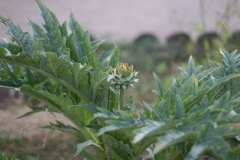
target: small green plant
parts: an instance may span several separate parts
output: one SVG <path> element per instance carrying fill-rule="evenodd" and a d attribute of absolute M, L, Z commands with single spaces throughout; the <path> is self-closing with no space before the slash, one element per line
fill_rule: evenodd
<path fill-rule="evenodd" d="M 17 158 L 18 156 L 18 151 L 20 150 L 16 150 L 11 157 L 7 156 L 7 154 L 5 152 L 1 153 L 0 158 L 0 160 L 24 160 L 27 158 L 25 157 Z"/>
<path fill-rule="evenodd" d="M 32 110 L 19 118 L 46 111 L 60 113 L 73 122 L 74 126 L 70 126 L 58 121 L 44 127 L 50 129 L 54 128 L 78 137 L 80 142 L 77 146 L 75 156 L 82 155 L 90 159 L 109 159 L 138 160 L 142 159 L 171 160 L 179 159 L 192 160 L 209 157 L 222 160 L 239 160 L 240 152 L 239 144 L 240 128 L 236 124 L 240 122 L 240 85 L 239 76 L 240 54 L 235 51 L 230 54 L 224 50 L 220 51 L 224 60 L 220 63 L 209 61 L 210 69 L 201 70 L 203 66 L 196 66 L 191 56 L 187 68 L 179 68 L 182 72 L 177 78 L 172 80 L 170 87 L 166 88 L 160 78 L 154 73 L 154 77 L 157 83 L 157 90 L 153 91 L 157 94 L 156 104 L 152 105 L 146 102 L 141 103 L 141 107 L 139 111 L 131 95 L 128 102 L 124 103 L 123 96 L 125 89 L 137 81 L 136 76 L 138 72 L 133 71 L 133 67 L 126 64 L 119 63 L 119 52 L 116 46 L 111 50 L 96 57 L 96 50 L 103 41 L 91 41 L 89 33 L 81 28 L 71 12 L 69 20 L 69 31 L 67 27 L 67 21 L 60 25 L 55 15 L 40 0 L 36 0 L 45 23 L 42 28 L 29 19 L 29 23 L 33 30 L 33 37 L 28 33 L 24 32 L 9 19 L 1 17 L 1 21 L 7 26 L 9 35 L 13 38 L 14 42 L 0 43 L 0 85 L 6 87 L 18 90 L 35 98 L 45 103 L 44 107 L 30 106 Z M 85 150 L 91 145 L 92 150 Z"/>

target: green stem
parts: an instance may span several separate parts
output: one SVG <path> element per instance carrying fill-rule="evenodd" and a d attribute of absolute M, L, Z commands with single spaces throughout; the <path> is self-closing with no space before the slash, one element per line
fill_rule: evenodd
<path fill-rule="evenodd" d="M 121 85 L 120 90 L 120 101 L 119 99 L 120 103 L 120 108 L 118 108 L 118 112 L 119 111 L 124 108 L 123 106 L 124 100 L 123 93 L 124 95 L 124 90 Z"/>

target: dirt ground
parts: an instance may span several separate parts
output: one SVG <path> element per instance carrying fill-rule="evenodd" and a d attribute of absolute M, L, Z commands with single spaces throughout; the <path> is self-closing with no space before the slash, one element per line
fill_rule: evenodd
<path fill-rule="evenodd" d="M 40 113 L 35 114 L 25 118 L 17 119 L 16 118 L 31 110 L 27 107 L 14 106 L 16 107 L 9 107 L 5 109 L 0 110 L 0 153 L 5 152 L 11 155 L 15 151 L 19 149 L 20 155 L 30 155 L 35 157 L 38 156 L 40 160 L 43 159 L 47 160 L 58 159 L 62 160 L 69 159 L 74 159 L 75 148 L 78 142 L 76 138 L 69 135 L 56 130 L 50 130 L 39 128 L 42 126 L 47 125 L 51 122 L 55 122 L 57 120 L 65 123 L 66 124 L 70 124 L 72 123 L 61 115 L 55 115 L 46 112 Z M 78 159 L 79 157 L 75 158 Z"/>

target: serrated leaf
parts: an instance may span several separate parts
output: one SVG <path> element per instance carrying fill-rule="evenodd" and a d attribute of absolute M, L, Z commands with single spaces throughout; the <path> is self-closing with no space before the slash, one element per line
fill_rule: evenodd
<path fill-rule="evenodd" d="M 198 92 L 198 82 L 197 78 L 193 75 L 187 79 L 179 89 L 178 92 L 179 95 L 181 95 L 181 97 L 183 100 L 188 97 L 192 95 L 192 96 L 196 96 Z"/>
<path fill-rule="evenodd" d="M 166 88 L 163 83 L 158 76 L 154 73 L 153 74 L 158 87 L 158 92 L 160 96 L 163 96 L 166 91 Z"/>
<path fill-rule="evenodd" d="M 131 155 L 132 157 L 134 153 L 133 152 L 133 151 L 128 144 L 124 144 L 123 140 L 115 139 L 116 138 L 111 135 L 107 134 L 105 135 L 107 136 L 109 141 L 113 141 L 111 143 L 115 145 L 110 147 L 117 147 L 113 150 L 117 153 L 120 157 L 131 158 Z M 116 149 L 121 150 L 120 155 L 119 152 L 116 150 L 115 150 Z"/>
<path fill-rule="evenodd" d="M 167 131 L 166 135 L 163 136 L 158 138 L 158 139 L 153 151 L 154 153 L 155 154 L 159 152 L 163 149 L 165 149 L 165 148 L 174 144 L 176 144 L 180 142 L 184 141 L 185 136 L 187 136 L 187 134 L 181 131 L 174 130 L 171 130 Z"/>
<path fill-rule="evenodd" d="M 36 0 L 36 4 L 37 3 L 39 8 L 40 8 L 42 18 L 43 18 L 45 22 L 44 26 L 47 32 L 47 35 L 52 44 L 54 44 L 54 42 L 57 42 L 61 37 L 61 32 L 59 26 L 59 22 L 54 13 L 49 10 L 42 2 L 41 0 Z"/>
<path fill-rule="evenodd" d="M 230 92 L 226 92 L 226 93 L 222 95 L 216 103 L 212 106 L 210 107 L 215 108 L 223 108 L 228 106 L 229 104 Z"/>
<path fill-rule="evenodd" d="M 196 76 L 198 80 L 198 82 L 202 81 L 205 77 L 206 78 L 212 73 L 220 69 L 222 67 L 220 66 L 215 66 L 217 67 L 213 67 L 209 69 L 205 70 L 202 72 L 201 72 L 198 74 Z"/>
<path fill-rule="evenodd" d="M 0 20 L 4 22 L 7 26 L 9 30 L 9 33 L 8 34 L 14 38 L 22 48 L 23 51 L 33 54 L 34 52 L 35 46 L 35 42 L 33 38 L 31 37 L 29 33 L 25 32 L 23 32 L 19 26 L 14 25 L 10 19 L 7 19 L 3 17 L 0 17 Z"/>
<path fill-rule="evenodd" d="M 190 56 L 188 63 L 188 67 L 189 68 L 185 69 L 181 67 L 178 68 L 183 71 L 185 75 L 185 76 L 187 79 L 193 75 L 194 73 L 196 75 L 200 69 L 201 68 L 203 67 L 201 66 L 199 66 L 195 67 L 195 64 L 192 58 L 192 56 Z"/>
<path fill-rule="evenodd" d="M 104 126 L 106 127 L 101 128 L 97 134 L 98 135 L 100 136 L 101 135 L 106 132 L 117 130 L 128 128 L 133 127 L 134 124 L 129 122 L 129 121 L 113 120 L 107 120 L 109 121 L 105 121 L 110 125 L 108 126 Z"/>
<path fill-rule="evenodd" d="M 109 61 L 110 61 L 111 55 L 112 57 L 113 50 L 111 50 L 107 52 L 103 52 L 103 53 L 99 55 L 100 63 L 105 63 Z"/>
<path fill-rule="evenodd" d="M 207 108 L 209 105 L 209 103 L 207 95 L 205 95 L 200 103 L 203 108 Z"/>
<path fill-rule="evenodd" d="M 21 52 L 22 52 L 22 48 L 19 46 L 13 43 L 0 43 L 0 48 L 5 48 L 12 54 L 17 54 Z"/>
<path fill-rule="evenodd" d="M 190 103 L 185 104 L 186 109 L 189 105 L 194 103 L 195 102 L 201 97 L 215 90 L 216 89 L 221 90 L 221 88 L 219 86 L 223 85 L 226 82 L 232 79 L 240 76 L 240 74 L 230 74 L 232 75 L 228 75 L 220 78 L 216 80 L 214 78 L 214 82 L 213 83 L 210 76 L 210 78 L 207 82 L 206 80 L 205 83 L 200 86 L 198 90 L 199 90 L 197 96 L 196 96 L 190 101 L 188 102 Z M 218 93 L 217 91 L 216 93 Z"/>
<path fill-rule="evenodd" d="M 91 146 L 100 147 L 100 145 L 95 142 L 91 140 L 89 140 L 82 143 L 79 143 L 77 146 L 77 150 L 75 154 L 75 157 L 81 153 L 86 147 Z"/>
<path fill-rule="evenodd" d="M 140 128 L 135 130 L 134 133 L 135 133 L 135 137 L 133 139 L 132 143 L 137 143 L 147 136 L 151 135 L 152 133 L 153 132 L 157 130 L 158 130 L 166 124 L 164 122 L 150 121 L 146 123 L 146 126 Z"/>
<path fill-rule="evenodd" d="M 77 95 L 83 100 L 88 103 L 90 102 L 90 97 L 87 92 L 86 94 L 84 91 L 78 89 L 78 86 L 75 86 L 74 78 L 72 76 L 72 72 L 69 70 L 64 61 L 61 57 L 57 57 L 54 53 L 50 52 L 44 53 L 39 53 L 36 55 L 34 55 L 34 57 L 27 53 L 21 53 L 17 55 L 7 56 L 5 52 L 0 52 L 0 60 L 19 65 L 30 69 L 37 72 L 42 75 L 44 76 L 52 79 L 69 89 Z M 82 79 L 82 82 L 80 79 L 79 83 L 84 82 L 89 82 Z M 22 82 L 21 84 L 20 81 L 18 85 L 22 86 Z"/>
<path fill-rule="evenodd" d="M 92 120 L 96 118 L 102 118 L 113 119 L 117 119 L 120 117 L 116 115 L 108 110 L 104 108 L 99 108 L 101 107 L 97 108 L 98 110 L 98 112 L 93 115 Z"/>
<path fill-rule="evenodd" d="M 165 117 L 156 109 L 148 103 L 144 102 L 143 103 L 143 104 L 151 109 L 154 113 L 156 117 L 157 117 L 159 121 L 163 121 L 164 122 L 165 121 Z"/>
<path fill-rule="evenodd" d="M 12 80 L 13 84 L 14 82 L 15 84 L 18 88 L 23 85 L 23 81 L 17 77 L 18 76 L 13 73 L 13 72 L 6 63 L 2 62 L 1 63 L 5 70 L 9 75 Z"/>
<path fill-rule="evenodd" d="M 186 160 L 194 160 L 203 153 L 207 151 L 208 151 L 212 152 L 215 157 L 215 158 L 219 158 L 223 160 L 225 160 L 227 156 L 227 154 L 229 150 L 229 146 L 226 141 L 219 137 L 213 137 L 211 140 L 203 142 L 198 142 L 193 145 L 190 151 L 186 157 Z"/>
<path fill-rule="evenodd" d="M 67 26 L 67 22 L 66 21 L 60 26 L 61 36 L 62 37 L 67 37 L 68 35 Z"/>
<path fill-rule="evenodd" d="M 104 72 L 100 71 L 96 72 L 94 72 L 90 73 L 91 77 L 91 82 L 92 98 L 92 102 L 94 102 L 102 107 L 107 107 L 108 99 L 107 100 L 108 94 L 108 87 L 109 85 L 107 81 L 108 74 Z"/>
<path fill-rule="evenodd" d="M 27 79 L 29 84 L 32 86 L 33 86 L 37 83 L 36 82 L 35 76 L 30 69 L 26 68 Z"/>
<path fill-rule="evenodd" d="M 42 107 L 34 106 L 29 106 L 32 110 L 31 111 L 26 113 L 23 115 L 19 117 L 16 118 L 18 119 L 34 114 L 40 112 L 46 111 L 46 108 Z"/>
<path fill-rule="evenodd" d="M 85 32 L 77 21 L 76 21 L 74 16 L 73 13 L 70 13 L 69 24 L 70 28 L 72 31 L 74 38 L 74 42 L 76 49 L 77 52 L 80 59 L 82 59 L 84 56 L 86 59 L 86 63 L 93 66 L 94 68 L 95 64 L 93 64 L 95 61 L 95 56 L 93 51 L 92 53 L 92 45 L 90 40 L 90 36 L 88 32 Z"/>
<path fill-rule="evenodd" d="M 66 45 L 70 50 L 70 56 L 71 60 L 73 60 L 75 62 L 80 62 L 80 58 L 78 54 L 77 49 L 75 46 L 74 41 L 74 34 L 70 34 L 67 38 Z"/>
<path fill-rule="evenodd" d="M 176 113 L 176 117 L 179 119 L 183 118 L 185 115 L 185 109 L 183 105 L 181 97 L 178 95 L 176 95 L 176 102 L 175 107 Z"/>
<path fill-rule="evenodd" d="M 60 131 L 62 131 L 77 137 L 81 139 L 82 137 L 83 139 L 83 136 L 79 130 L 69 125 L 66 125 L 59 121 L 57 121 L 57 124 L 55 124 L 50 122 L 50 126 L 44 126 L 40 128 L 56 129 Z"/>
<path fill-rule="evenodd" d="M 0 86 L 7 88 L 14 89 L 18 88 L 18 86 L 11 80 L 0 80 Z"/>
<path fill-rule="evenodd" d="M 112 50 L 112 54 L 111 58 L 109 62 L 109 66 L 112 66 L 110 67 L 115 68 L 117 64 L 119 61 L 119 50 L 117 46 L 115 44 L 113 51 Z"/>
<path fill-rule="evenodd" d="M 65 55 L 64 56 L 70 57 L 70 52 L 69 48 L 66 48 L 66 37 L 61 35 L 61 27 L 58 20 L 53 12 L 50 11 L 41 1 L 42 0 L 36 0 L 41 12 L 41 14 L 45 22 L 44 27 L 47 32 L 44 34 L 48 37 L 47 39 L 52 49 L 49 48 L 49 49 L 59 56 Z M 48 45 L 43 46 L 46 48 L 47 46 Z M 50 50 L 45 50 L 48 51 Z"/>
<path fill-rule="evenodd" d="M 35 41 L 39 39 L 43 39 L 43 42 L 45 45 L 48 44 L 47 36 L 44 34 L 44 30 L 38 25 L 34 22 L 28 19 L 28 22 L 31 27 L 33 32 L 33 36 L 35 40 Z"/>

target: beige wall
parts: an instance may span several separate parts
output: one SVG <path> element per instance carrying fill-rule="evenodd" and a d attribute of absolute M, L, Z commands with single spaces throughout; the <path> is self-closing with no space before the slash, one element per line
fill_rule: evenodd
<path fill-rule="evenodd" d="M 61 22 L 68 19 L 69 11 L 71 10 L 84 29 L 89 30 L 93 37 L 110 40 L 111 41 L 132 40 L 141 34 L 146 33 L 151 33 L 157 36 L 157 37 L 162 43 L 169 36 L 178 32 L 184 32 L 188 34 L 195 40 L 201 33 L 196 31 L 196 27 L 201 27 L 201 15 L 204 15 L 206 23 L 206 31 L 212 31 L 221 32 L 221 30 L 215 26 L 215 22 L 218 20 L 224 20 L 223 16 L 226 10 L 227 4 L 230 3 L 237 2 L 231 8 L 231 11 L 238 7 L 240 8 L 240 0 L 202 0 L 205 11 L 201 10 L 200 0 L 42 0 L 57 16 Z M 11 18 L 15 24 L 20 24 L 24 31 L 31 31 L 26 21 L 26 17 L 40 24 L 42 20 L 41 19 L 38 8 L 34 0 L 0 0 L 0 14 L 8 18 Z M 239 17 L 235 16 L 230 16 L 228 24 L 231 32 L 240 29 L 240 12 Z M 5 37 L 4 30 L 2 29 L 3 25 L 1 23 L 0 28 L 0 37 Z"/>

